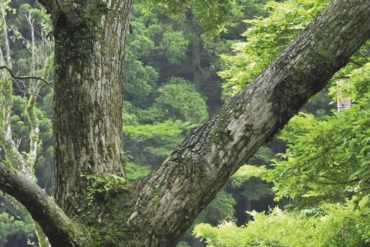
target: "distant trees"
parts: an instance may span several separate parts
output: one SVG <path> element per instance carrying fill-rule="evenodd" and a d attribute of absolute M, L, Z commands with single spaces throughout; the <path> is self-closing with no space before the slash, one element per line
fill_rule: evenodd
<path fill-rule="evenodd" d="M 45 12 L 26 3 L 20 3 L 14 6 L 7 0 L 0 3 L 1 16 L 0 27 L 2 31 L 3 38 L 0 45 L 0 82 L 1 97 L 0 102 L 0 158 L 8 166 L 18 169 L 31 180 L 36 182 L 36 175 L 40 178 L 37 182 L 46 190 L 51 191 L 53 184 L 47 182 L 52 176 L 52 151 L 49 147 L 52 143 L 51 121 L 49 116 L 35 105 L 38 97 L 44 96 L 50 92 L 50 88 L 45 90 L 45 86 L 52 75 L 53 56 L 51 55 L 53 48 L 53 42 L 46 37 L 51 30 L 50 20 Z M 36 232 L 40 237 L 40 241 L 45 238 L 40 227 L 32 221 L 20 204 L 8 196 L 1 199 L 4 210 L 1 215 L 2 221 L 2 239 L 5 239 L 18 230 L 28 236 L 32 236 L 32 226 L 36 227 Z M 25 222 L 16 222 L 13 229 L 9 228 L 9 221 L 23 219 Z M 15 245 L 18 239 L 14 238 L 11 243 Z M 17 76 L 21 74 L 30 76 Z M 14 18 L 9 18 L 10 14 Z"/>

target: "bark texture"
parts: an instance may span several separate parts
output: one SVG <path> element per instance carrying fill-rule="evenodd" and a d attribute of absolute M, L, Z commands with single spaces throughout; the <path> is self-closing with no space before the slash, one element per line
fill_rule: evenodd
<path fill-rule="evenodd" d="M 21 203 L 22 203 L 29 212 L 35 221 L 39 223 L 46 235 L 47 235 L 52 246 L 63 246 L 67 247 L 74 246 L 90 246 L 89 235 L 80 227 L 66 216 L 63 210 L 55 203 L 53 199 L 46 194 L 43 190 L 21 173 L 11 168 L 9 168 L 4 164 L 0 162 L 0 187 L 3 191 L 17 199 Z"/>
<path fill-rule="evenodd" d="M 68 215 L 78 215 L 84 208 L 88 183 L 85 178 L 91 175 L 98 176 L 109 173 L 124 176 L 123 168 L 121 132 L 122 124 L 121 120 L 122 102 L 122 69 L 123 51 L 129 27 L 129 14 L 131 6 L 131 0 L 122 1 L 118 0 L 97 0 L 93 1 L 66 1 L 55 6 L 53 15 L 55 44 L 55 59 L 56 69 L 55 74 L 54 121 L 56 176 L 56 200 Z"/>
<path fill-rule="evenodd" d="M 140 188 L 141 193 L 137 202 L 135 211 L 128 220 L 130 226 L 140 230 L 137 235 L 143 234 L 138 238 L 145 239 L 147 246 L 173 246 L 182 234 L 190 225 L 200 211 L 209 203 L 231 175 L 265 142 L 281 129 L 309 98 L 322 89 L 333 74 L 347 63 L 352 54 L 370 37 L 370 2 L 366 0 L 336 0 L 300 35 L 278 59 L 274 62 L 249 86 L 230 100 L 220 113 L 202 125 L 190 134 L 178 149 L 174 151 L 164 164 L 145 181 Z"/>

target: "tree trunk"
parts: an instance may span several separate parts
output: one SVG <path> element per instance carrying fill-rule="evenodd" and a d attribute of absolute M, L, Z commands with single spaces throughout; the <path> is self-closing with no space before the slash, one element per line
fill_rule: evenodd
<path fill-rule="evenodd" d="M 108 3 L 104 1 L 81 1 L 65 8 L 60 7 L 54 15 L 55 55 L 56 69 L 55 73 L 54 102 L 54 131 L 55 139 L 56 185 L 55 197 L 58 204 L 70 215 L 76 214 L 83 210 L 86 197 L 87 179 L 89 175 L 98 176 L 109 173 L 124 176 L 123 168 L 121 132 L 122 90 L 122 70 L 123 52 L 129 27 L 129 14 L 131 6 L 131 0 L 122 1 L 114 0 Z"/>

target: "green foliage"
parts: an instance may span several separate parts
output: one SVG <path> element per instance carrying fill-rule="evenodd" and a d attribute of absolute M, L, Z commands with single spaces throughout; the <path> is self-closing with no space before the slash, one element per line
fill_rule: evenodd
<path fill-rule="evenodd" d="M 231 179 L 232 188 L 240 190 L 240 194 L 242 194 L 245 199 L 249 201 L 258 201 L 266 199 L 272 197 L 271 184 L 267 183 L 258 177 L 265 172 L 265 167 L 258 167 L 250 165 L 244 165 L 235 173 Z"/>
<path fill-rule="evenodd" d="M 252 165 L 243 165 L 243 166 L 239 168 L 237 172 L 232 176 L 232 182 L 235 187 L 237 187 L 241 186 L 242 183 L 249 179 L 253 177 L 259 177 L 261 174 L 262 173 L 266 171 L 264 166 L 260 167 L 259 167 Z"/>
<path fill-rule="evenodd" d="M 19 151 L 24 157 L 26 161 L 31 160 L 34 166 L 33 168 L 38 178 L 38 183 L 50 193 L 53 188 L 52 178 L 54 174 L 52 167 L 53 160 L 52 137 L 52 133 L 51 122 L 49 113 L 51 108 L 50 104 L 40 107 L 40 99 L 50 92 L 50 87 L 45 87 L 40 91 L 39 86 L 35 80 L 24 81 L 24 80 L 12 81 L 13 93 L 12 100 L 13 102 L 11 115 L 12 135 L 17 145 Z M 50 17 L 43 8 L 40 8 L 36 3 L 22 0 L 23 1 L 14 1 L 8 6 L 8 1 L 0 3 L 6 10 L 6 14 L 5 19 L 8 32 L 8 37 L 11 53 L 8 59 L 8 65 L 13 68 L 14 73 L 20 75 L 28 75 L 39 76 L 47 80 L 52 76 L 53 55 L 50 54 L 53 48 L 53 43 L 47 36 L 51 32 L 52 28 Z M 30 152 L 30 142 L 31 138 L 36 141 L 37 151 L 37 158 L 34 164 L 34 155 Z M 31 123 L 33 121 L 39 124 L 40 131 L 38 136 L 34 133 L 30 137 Z M 36 104 L 31 111 L 35 115 L 31 116 L 25 111 L 27 106 L 31 106 L 31 103 Z M 1 50 L 6 51 L 4 42 L 6 42 L 4 37 L 0 43 Z M 3 17 L 0 20 L 0 26 L 5 24 Z M 34 40 L 32 40 L 32 30 L 34 30 Z M 30 97 L 32 95 L 37 95 L 37 97 Z M 31 98 L 35 99 L 30 101 Z"/>
<path fill-rule="evenodd" d="M 128 163 L 131 168 L 142 169 L 138 167 L 159 166 L 170 153 L 180 142 L 188 130 L 196 123 L 208 117 L 207 109 L 204 99 L 187 80 L 179 77 L 173 77 L 177 69 L 184 69 L 180 65 L 186 57 L 189 43 L 189 39 L 183 33 L 184 22 L 181 18 L 177 20 L 171 20 L 164 16 L 156 9 L 149 15 L 143 15 L 143 7 L 140 3 L 134 8 L 132 21 L 133 33 L 130 38 L 127 50 L 125 81 L 125 98 L 129 101 L 125 102 L 122 116 L 124 125 L 123 130 Z M 169 74 L 167 71 L 171 65 L 176 66 Z"/>
<path fill-rule="evenodd" d="M 134 163 L 139 164 L 155 166 L 159 166 L 163 161 L 174 149 L 181 141 L 184 136 L 184 133 L 194 125 L 185 122 L 168 120 L 163 122 L 151 124 L 132 125 L 124 126 L 123 131 L 126 143 L 130 143 L 127 150 L 129 160 L 134 159 Z"/>
<path fill-rule="evenodd" d="M 12 236 L 15 235 L 20 236 L 18 237 L 24 236 L 30 240 L 35 238 L 34 233 L 32 221 L 28 216 L 24 221 L 16 219 L 8 214 L 4 212 L 0 214 L 0 246 L 4 246 L 7 242 L 7 239 Z"/>
<path fill-rule="evenodd" d="M 127 99 L 136 106 L 143 107 L 153 102 L 147 102 L 152 98 L 148 97 L 156 89 L 156 85 L 168 80 L 167 76 L 163 76 L 162 70 L 165 64 L 178 65 L 185 56 L 188 45 L 188 41 L 185 37 L 181 28 L 182 24 L 176 26 L 174 22 L 161 21 L 159 14 L 154 12 L 149 15 L 144 15 L 140 6 L 134 6 L 133 15 L 131 22 L 133 33 L 130 37 L 126 50 L 125 69 L 126 69 L 124 74 L 125 88 L 124 92 Z"/>
<path fill-rule="evenodd" d="M 127 175 L 127 179 L 130 180 L 139 180 L 143 178 L 148 175 L 151 171 L 151 169 L 149 166 L 143 165 L 137 165 L 131 162 L 127 162 L 125 165 L 125 170 Z"/>
<path fill-rule="evenodd" d="M 345 67 L 344 72 L 340 73 L 340 76 L 337 76 L 338 80 L 335 80 L 335 88 L 334 86 L 330 88 L 330 94 L 333 98 L 337 98 L 337 96 L 341 94 L 346 96 L 355 101 L 360 99 L 364 97 L 366 93 L 370 91 L 370 87 L 368 82 L 370 81 L 370 63 L 368 58 L 365 64 L 358 68 L 353 68 L 353 66 L 349 66 L 349 72 Z M 370 43 L 369 43 L 363 47 L 369 49 Z M 341 75 L 344 78 L 340 78 Z"/>
<path fill-rule="evenodd" d="M 257 77 L 262 71 L 289 43 L 293 39 L 298 35 L 319 12 L 322 8 L 326 6 L 329 1 L 315 0 L 292 0 L 288 1 L 278 2 L 272 1 L 268 2 L 265 7 L 268 13 L 268 17 L 264 18 L 260 17 L 245 21 L 252 26 L 242 35 L 248 39 L 243 42 L 238 42 L 233 45 L 234 55 L 223 55 L 222 57 L 225 69 L 218 74 L 228 82 L 224 86 L 224 92 L 226 96 L 232 95 L 241 90 L 247 84 Z"/>
<path fill-rule="evenodd" d="M 87 201 L 90 206 L 95 200 L 103 199 L 107 199 L 111 196 L 122 191 L 127 190 L 127 182 L 125 178 L 118 176 L 114 174 L 103 174 L 105 175 L 97 176 L 85 175 L 81 175 L 81 177 L 86 179 L 89 185 L 87 191 Z"/>
<path fill-rule="evenodd" d="M 278 198 L 288 197 L 304 205 L 311 205 L 321 201 L 341 201 L 354 195 L 365 196 L 370 188 L 368 182 L 369 173 L 370 133 L 370 112 L 368 108 L 370 101 L 368 92 L 358 103 L 347 110 L 327 119 L 321 120 L 309 114 L 301 114 L 293 118 L 283 132 L 280 137 L 289 144 L 285 154 L 281 155 L 281 160 L 275 161 L 274 168 L 262 176 L 275 183 L 274 190 Z"/>
<path fill-rule="evenodd" d="M 134 60 L 132 61 L 128 61 L 125 66 L 126 70 L 131 71 L 128 73 L 126 73 L 125 79 L 128 83 L 125 86 L 126 94 L 128 94 L 130 98 L 146 98 L 153 89 L 154 83 L 158 77 L 158 72 L 154 68 L 150 66 L 145 65 L 140 61 Z"/>
<path fill-rule="evenodd" d="M 231 23 L 233 17 L 241 15 L 243 10 L 242 1 L 234 0 L 210 0 L 206 1 L 188 0 L 185 1 L 181 0 L 144 0 L 142 7 L 146 13 L 149 13 L 152 8 L 159 8 L 165 13 L 174 17 L 183 15 L 188 14 L 191 10 L 199 24 L 204 30 L 210 33 L 217 33 L 225 30 L 226 26 Z"/>
<path fill-rule="evenodd" d="M 217 195 L 209 205 L 203 210 L 201 212 L 188 230 L 184 235 L 185 238 L 189 238 L 191 236 L 194 226 L 200 223 L 206 223 L 215 226 L 221 222 L 228 220 L 228 221 L 235 220 L 234 214 L 235 212 L 234 208 L 236 204 L 236 202 L 232 195 L 228 193 L 223 189 Z"/>
<path fill-rule="evenodd" d="M 235 200 L 231 194 L 227 193 L 223 190 L 221 190 L 217 195 L 215 199 L 208 205 L 206 209 L 202 211 L 195 222 L 206 222 L 215 225 L 224 220 L 231 220 L 235 219 L 234 216 L 234 207 L 236 203 Z"/>
<path fill-rule="evenodd" d="M 323 206 L 320 210 L 316 210 L 319 214 L 311 215 L 311 211 L 293 212 L 285 212 L 276 207 L 270 214 L 252 212 L 254 220 L 243 227 L 237 227 L 233 222 L 225 222 L 217 227 L 213 227 L 207 224 L 200 224 L 195 227 L 194 232 L 197 237 L 206 240 L 207 246 L 216 247 L 233 247 L 252 246 L 269 247 L 273 246 L 280 247 L 294 247 L 298 246 L 307 247 L 355 247 L 367 246 L 370 242 L 370 227 L 368 223 L 370 219 L 369 202 L 369 198 L 367 197 L 358 203 L 348 202 L 345 204 L 330 204 Z"/>
<path fill-rule="evenodd" d="M 124 126 L 123 128 L 125 133 L 135 138 L 141 138 L 139 137 L 146 138 L 163 138 L 166 140 L 172 139 L 176 136 L 180 135 L 184 128 L 186 128 L 190 126 L 192 126 L 187 123 L 186 123 L 179 121 L 169 121 L 171 120 L 156 124 L 141 125 L 133 126 Z"/>
<path fill-rule="evenodd" d="M 5 158 L 7 162 L 16 163 L 16 159 L 25 161 L 29 167 L 31 173 L 35 172 L 38 177 L 38 183 L 50 193 L 52 189 L 51 177 L 54 175 L 52 169 L 52 154 L 51 121 L 43 111 L 34 104 L 39 104 L 39 98 L 45 95 L 49 90 L 47 89 L 40 91 L 43 84 L 35 80 L 9 80 L 12 96 L 8 95 L 4 88 L 0 88 L 1 94 L 7 97 L 7 108 L 0 107 L 2 116 L 10 115 L 11 125 L 11 131 L 9 130 L 6 143 L 0 143 L 0 158 Z M 0 8 L 6 12 L 1 11 L 0 26 L 4 36 L 0 42 L 1 55 L 0 60 L 1 64 L 5 63 L 17 75 L 41 76 L 47 81 L 51 75 L 53 55 L 50 55 L 54 43 L 47 37 L 51 30 L 51 20 L 44 10 L 35 3 L 22 0 L 18 1 L 1 1 Z M 12 228 L 12 240 L 26 245 L 27 238 L 30 239 L 29 233 L 24 230 L 24 225 L 33 232 L 32 220 L 28 217 L 22 217 L 26 219 L 24 224 L 17 220 L 3 222 L 4 226 L 0 226 L 1 229 Z M 9 198 L 3 197 L 7 199 L 5 204 L 9 203 Z M 42 135 L 44 142 L 39 141 Z M 35 244 L 30 241 L 29 245 Z M 3 241 L 7 239 L 0 237 Z"/>
<path fill-rule="evenodd" d="M 165 118 L 178 119 L 187 122 L 198 123 L 208 118 L 207 107 L 204 100 L 198 92 L 194 88 L 190 83 L 180 78 L 171 78 L 168 84 L 164 85 L 158 90 L 160 94 L 155 100 L 154 107 L 159 109 L 161 111 Z"/>
<path fill-rule="evenodd" d="M 33 110 L 38 119 L 40 131 L 40 140 L 38 144 L 39 151 L 37 155 L 37 159 L 34 168 L 37 176 L 39 185 L 46 189 L 50 193 L 53 188 L 53 184 L 52 180 L 54 173 L 52 166 L 53 160 L 53 156 L 52 123 L 50 118 L 41 108 L 34 106 Z M 19 140 L 18 150 L 26 156 L 29 149 L 30 131 L 30 122 L 24 110 L 27 103 L 27 98 L 17 95 L 12 96 L 13 103 L 11 119 L 12 132 L 14 140 Z"/>

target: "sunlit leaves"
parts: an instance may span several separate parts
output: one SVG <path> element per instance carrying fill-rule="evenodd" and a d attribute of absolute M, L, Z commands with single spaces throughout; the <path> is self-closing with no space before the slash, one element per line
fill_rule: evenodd
<path fill-rule="evenodd" d="M 345 204 L 328 204 L 324 206 L 314 214 L 312 216 L 313 211 L 289 212 L 285 212 L 276 208 L 269 214 L 252 212 L 254 220 L 243 227 L 237 227 L 233 222 L 225 222 L 214 228 L 208 224 L 200 224 L 195 227 L 194 231 L 196 236 L 203 239 L 207 242 L 207 246 L 218 247 L 248 247 L 252 246 L 267 247 L 275 246 L 288 247 L 308 247 L 367 246 L 370 242 L 369 234 L 370 228 L 368 223 L 370 220 L 368 198 L 364 198 L 360 203 L 348 202 Z"/>
<path fill-rule="evenodd" d="M 349 109 L 325 120 L 318 119 L 308 114 L 301 114 L 293 118 L 280 137 L 289 144 L 286 153 L 281 156 L 281 160 L 276 161 L 273 169 L 269 170 L 268 180 L 273 181 L 275 185 L 274 189 L 278 198 L 289 197 L 301 205 L 307 206 L 324 201 L 342 201 L 355 195 L 360 196 L 366 195 L 370 189 L 369 180 L 370 140 L 370 112 L 368 108 L 370 101 L 369 92 Z"/>
<path fill-rule="evenodd" d="M 336 96 L 342 94 L 348 97 L 354 101 L 361 99 L 366 93 L 370 91 L 370 83 L 369 85 L 370 77 L 370 58 L 369 61 L 362 66 L 358 68 L 353 68 L 353 66 L 346 66 L 351 68 L 347 74 L 342 73 L 342 78 L 338 77 L 335 81 L 335 85 L 330 88 L 330 93 L 334 99 L 338 97 Z M 369 47 L 370 45 L 363 47 Z"/>
<path fill-rule="evenodd" d="M 188 123 L 168 120 L 163 122 L 148 124 L 132 125 L 124 126 L 123 131 L 126 141 L 131 145 L 127 149 L 128 155 L 131 161 L 130 156 L 134 155 L 135 164 L 155 166 L 159 166 L 163 161 L 173 150 L 179 144 L 183 137 L 184 131 L 192 126 Z"/>
<path fill-rule="evenodd" d="M 206 32 L 213 33 L 218 33 L 225 30 L 225 27 L 231 22 L 233 17 L 241 15 L 243 7 L 242 4 L 243 1 L 233 0 L 205 0 L 207 1 L 189 0 L 184 1 L 182 0 L 143 0 L 143 7 L 148 13 L 150 8 L 158 7 L 168 15 L 176 16 L 177 15 L 184 15 L 192 11 L 192 12 L 200 25 Z"/>
<path fill-rule="evenodd" d="M 292 0 L 288 1 L 280 2 L 271 1 L 265 6 L 269 16 L 265 18 L 255 18 L 251 20 L 246 20 L 251 26 L 243 35 L 246 41 L 233 44 L 234 55 L 223 55 L 222 57 L 225 69 L 220 74 L 227 82 L 224 86 L 224 93 L 228 96 L 232 95 L 241 90 L 247 84 L 257 77 L 268 64 L 299 34 L 329 1 L 307 0 Z"/>
<path fill-rule="evenodd" d="M 151 168 L 149 166 L 145 165 L 139 165 L 129 162 L 128 161 L 125 165 L 125 169 L 127 176 L 128 179 L 131 180 L 137 180 L 141 179 L 145 177 L 151 172 Z"/>
<path fill-rule="evenodd" d="M 255 166 L 251 165 L 245 165 L 241 167 L 240 167 L 236 173 L 232 176 L 232 184 L 237 187 L 241 186 L 244 182 L 252 177 L 258 177 L 263 173 L 267 170 L 266 169 L 264 166 L 260 167 Z"/>

